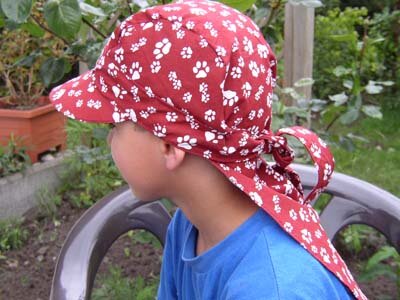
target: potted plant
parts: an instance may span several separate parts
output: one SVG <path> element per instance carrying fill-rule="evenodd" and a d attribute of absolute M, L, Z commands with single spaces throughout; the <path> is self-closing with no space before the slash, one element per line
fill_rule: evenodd
<path fill-rule="evenodd" d="M 46 96 L 46 81 L 40 75 L 40 67 L 45 59 L 44 53 L 50 49 L 57 50 L 61 45 L 51 41 L 51 47 L 39 37 L 32 36 L 27 32 L 21 29 L 10 30 L 4 27 L 1 31 L 0 58 L 0 146 L 8 144 L 11 133 L 20 138 L 21 146 L 26 147 L 28 155 L 33 163 L 37 161 L 40 154 L 52 148 L 63 151 L 66 147 L 66 134 L 64 128 L 67 119 L 55 110 Z"/>

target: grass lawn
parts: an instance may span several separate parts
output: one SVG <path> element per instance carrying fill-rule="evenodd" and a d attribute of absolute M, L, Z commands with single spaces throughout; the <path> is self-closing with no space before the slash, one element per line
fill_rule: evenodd
<path fill-rule="evenodd" d="M 342 126 L 336 126 L 333 130 L 343 132 L 351 132 L 356 135 L 362 136 L 368 139 L 369 143 L 357 142 L 355 151 L 349 152 L 341 148 L 337 147 L 332 148 L 336 162 L 336 171 L 351 175 L 369 182 L 387 190 L 400 198 L 400 187 L 399 183 L 400 175 L 400 108 L 395 109 L 383 109 L 383 120 L 367 118 L 347 128 Z"/>

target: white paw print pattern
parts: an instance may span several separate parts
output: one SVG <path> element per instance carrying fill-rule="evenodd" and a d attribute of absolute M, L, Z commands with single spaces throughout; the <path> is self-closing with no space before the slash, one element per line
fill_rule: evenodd
<path fill-rule="evenodd" d="M 332 166 L 329 164 L 325 164 L 324 172 L 324 176 L 323 178 L 326 182 L 329 179 L 332 174 Z"/>
<path fill-rule="evenodd" d="M 240 67 L 238 66 L 234 66 L 236 67 L 233 67 L 231 73 L 229 74 L 233 77 L 231 78 L 241 78 L 242 74 L 242 71 Z"/>
<path fill-rule="evenodd" d="M 160 61 L 153 61 L 151 65 L 150 64 L 151 72 L 155 74 L 159 72 L 161 70 L 161 66 Z"/>
<path fill-rule="evenodd" d="M 319 146 L 314 143 L 312 143 L 311 148 L 312 155 L 317 158 L 321 158 L 321 150 Z"/>
<path fill-rule="evenodd" d="M 137 80 L 141 78 L 141 76 L 140 74 L 142 73 L 143 69 L 140 64 L 139 62 L 133 62 L 129 70 L 130 75 L 130 79 L 133 80 Z"/>
<path fill-rule="evenodd" d="M 118 85 L 112 86 L 112 90 L 115 98 L 124 99 L 124 96 L 127 95 L 128 92 L 124 89 L 122 88 L 120 84 L 116 84 Z"/>
<path fill-rule="evenodd" d="M 187 150 L 190 150 L 197 145 L 197 139 L 189 136 L 190 135 L 185 135 L 185 136 L 177 138 L 178 147 L 180 147 Z"/>
<path fill-rule="evenodd" d="M 166 116 L 166 120 L 169 122 L 173 122 L 172 123 L 177 121 L 178 117 L 178 115 L 174 112 L 167 112 Z"/>
<path fill-rule="evenodd" d="M 256 62 L 254 61 L 250 61 L 249 68 L 251 70 L 252 74 L 252 76 L 257 78 L 259 76 L 260 70 Z"/>
<path fill-rule="evenodd" d="M 162 59 L 162 58 L 170 52 L 172 45 L 172 43 L 167 39 L 169 38 L 165 38 L 161 41 L 156 43 L 155 45 L 155 49 L 153 51 L 154 56 L 155 54 L 155 59 L 158 60 Z"/>
<path fill-rule="evenodd" d="M 180 54 L 183 59 L 190 59 L 192 57 L 193 51 L 189 45 L 188 47 L 184 47 L 181 51 Z"/>
<path fill-rule="evenodd" d="M 205 112 L 205 117 L 204 117 L 206 121 L 211 122 L 215 120 L 216 116 L 216 112 L 213 110 L 210 109 Z"/>
<path fill-rule="evenodd" d="M 262 206 L 263 205 L 263 201 L 260 195 L 256 192 L 250 192 L 249 195 L 252 200 L 259 206 Z"/>
<path fill-rule="evenodd" d="M 249 82 L 245 82 L 245 84 L 243 84 L 242 88 L 241 88 L 243 92 L 243 96 L 247 99 L 251 96 L 252 87 L 250 83 Z"/>
<path fill-rule="evenodd" d="M 271 119 L 271 109 L 274 98 L 272 88 L 275 83 L 275 62 L 270 48 L 249 18 L 219 3 L 206 1 L 183 1 L 165 6 L 146 8 L 148 21 L 137 21 L 134 16 L 121 26 L 121 32 L 111 38 L 112 47 L 107 48 L 97 62 L 95 71 L 81 77 L 73 89 L 70 83 L 68 91 L 56 90 L 52 96 L 52 102 L 68 95 L 73 103 L 55 106 L 59 110 L 65 110 L 64 114 L 73 116 L 73 111 L 96 110 L 99 115 L 105 105 L 104 96 L 115 99 L 112 115 L 114 121 L 138 120 L 158 138 L 166 138 L 185 151 L 189 151 L 215 162 L 234 185 L 247 192 L 252 200 L 267 211 L 290 234 L 323 263 L 332 262 L 334 257 L 322 249 L 329 249 L 323 229 L 318 227 L 318 215 L 309 210 L 308 203 L 297 189 L 300 185 L 287 179 L 293 174 L 288 169 L 286 174 L 276 165 L 269 164 L 258 158 L 267 150 L 264 135 L 269 139 Z M 309 135 L 309 131 L 293 127 L 293 135 L 300 138 L 319 165 L 319 182 L 314 190 L 322 191 L 333 170 L 333 163 L 322 140 Z M 340 263 L 339 258 L 335 259 L 341 277 L 349 277 Z M 184 127 L 180 134 L 172 130 L 180 126 Z M 128 102 L 136 106 L 138 110 L 128 109 Z M 251 184 L 241 180 L 245 175 Z M 217 17 L 208 19 L 207 14 Z M 142 59 L 140 53 L 146 54 Z"/>
<path fill-rule="evenodd" d="M 239 101 L 239 97 L 238 97 L 236 92 L 231 90 L 225 90 L 227 91 L 223 91 L 223 106 L 232 106 Z"/>
<path fill-rule="evenodd" d="M 161 138 L 166 136 L 167 132 L 166 126 L 158 124 L 155 124 L 154 127 L 153 131 L 154 135 Z"/>
<path fill-rule="evenodd" d="M 115 51 L 114 57 L 115 61 L 116 61 L 120 64 L 123 61 L 124 57 L 124 49 L 121 47 L 119 48 Z"/>
<path fill-rule="evenodd" d="M 193 72 L 196 76 L 194 77 L 199 78 L 206 78 L 209 72 L 210 72 L 210 68 L 208 65 L 207 61 L 197 61 L 195 67 L 193 67 Z"/>

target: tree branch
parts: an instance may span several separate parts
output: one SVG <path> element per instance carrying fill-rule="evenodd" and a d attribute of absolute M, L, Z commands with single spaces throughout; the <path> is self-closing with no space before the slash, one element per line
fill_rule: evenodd
<path fill-rule="evenodd" d="M 128 0 L 126 0 L 126 1 L 130 15 L 134 14 L 133 13 L 132 9 L 130 5 L 130 1 Z"/>
<path fill-rule="evenodd" d="M 102 32 L 86 19 L 87 18 L 82 17 L 83 22 L 89 26 L 91 28 L 98 34 L 105 39 L 108 37 L 102 33 Z"/>
<path fill-rule="evenodd" d="M 56 37 L 62 40 L 66 45 L 70 45 L 70 43 L 64 38 L 58 35 L 53 31 L 49 28 L 44 25 L 45 24 L 40 23 L 40 21 L 32 14 L 31 13 L 31 17 L 35 22 L 36 24 L 46 31 L 50 33 Z"/>

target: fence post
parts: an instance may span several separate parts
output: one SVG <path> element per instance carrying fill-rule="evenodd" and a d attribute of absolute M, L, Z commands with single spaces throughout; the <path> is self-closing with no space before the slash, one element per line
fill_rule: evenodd
<path fill-rule="evenodd" d="M 292 87 L 297 80 L 307 77 L 312 77 L 313 61 L 314 31 L 314 21 L 315 9 L 300 5 L 294 5 L 287 3 L 285 7 L 284 45 L 284 70 L 283 87 Z M 311 86 L 305 86 L 307 87 L 296 88 L 297 91 L 305 95 L 306 99 L 311 99 Z"/>

